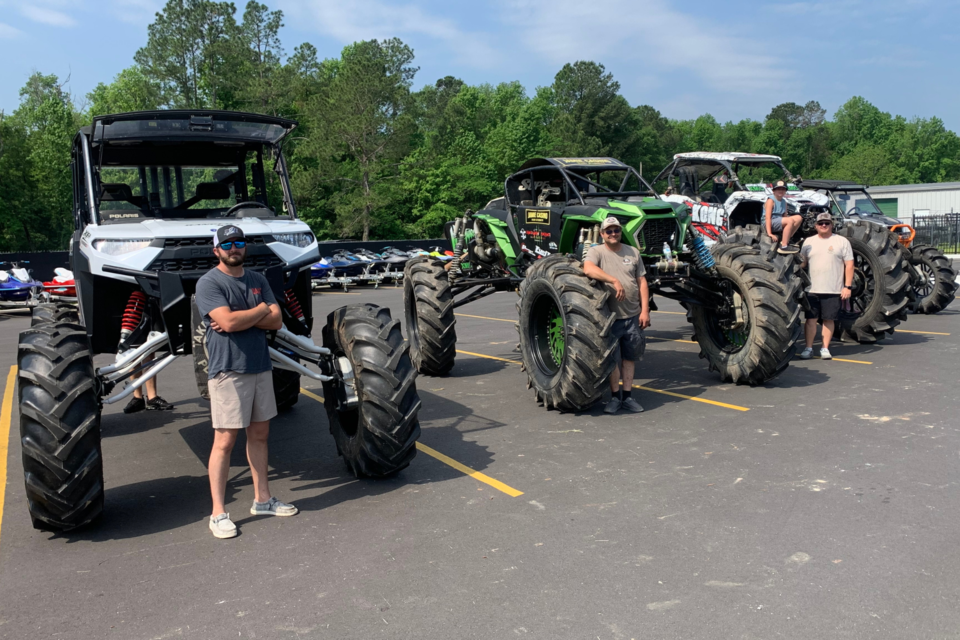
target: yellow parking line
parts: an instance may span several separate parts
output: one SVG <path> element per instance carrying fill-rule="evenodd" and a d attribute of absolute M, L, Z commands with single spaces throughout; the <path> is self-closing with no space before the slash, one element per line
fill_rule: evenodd
<path fill-rule="evenodd" d="M 9 431 L 10 431 L 13 401 L 17 370 L 17 366 L 11 366 L 7 379 L 2 402 L 0 406 L 0 530 L 2 530 L 2 523 L 6 483 Z"/>
<path fill-rule="evenodd" d="M 430 456 L 475 479 L 499 490 L 513 497 L 522 496 L 523 492 L 517 490 L 482 473 L 474 470 L 439 452 L 417 441 L 417 448 Z M 300 387 L 301 393 L 319 402 L 324 402 L 323 398 L 302 387 Z M 4 410 L 7 417 L 7 427 L 9 427 L 9 412 L 7 408 L 7 399 L 5 395 L 4 402 Z M 0 496 L 0 507 L 2 507 L 2 496 Z M 0 429 L 2 429 L 2 423 L 0 423 Z M 4 455 L 4 464 L 6 459 Z"/>
<path fill-rule="evenodd" d="M 524 493 L 517 490 L 480 472 L 474 470 L 439 452 L 420 442 L 415 443 L 419 450 L 453 468 L 508 495 L 512 497 L 518 497 Z"/>
<path fill-rule="evenodd" d="M 674 312 L 666 311 L 654 310 L 653 313 L 673 314 L 674 315 L 686 315 L 686 313 L 684 312 Z"/>
<path fill-rule="evenodd" d="M 676 393 L 658 389 L 637 385 L 633 385 L 634 388 L 653 392 L 694 401 L 722 407 L 740 411 L 748 411 L 751 409 L 744 407 L 720 402 Z M 490 359 L 502 361 L 515 364 L 523 364 L 519 361 L 505 358 L 470 352 L 457 350 L 457 353 Z"/>
<path fill-rule="evenodd" d="M 833 357 L 832 360 L 840 362 L 852 363 L 857 364 L 868 365 L 872 365 L 873 362 L 848 359 L 839 358 Z M 819 356 L 812 356 L 811 359 L 823 359 Z M 794 360 L 803 359 L 798 356 L 794 358 Z"/>
<path fill-rule="evenodd" d="M 301 387 L 300 390 L 303 394 L 321 403 L 324 403 L 324 398 L 320 396 L 313 393 L 305 388 Z"/>
<path fill-rule="evenodd" d="M 681 394 L 634 384 L 633 388 L 662 394 L 712 405 L 744 412 L 751 410 L 749 408 L 720 402 Z"/>
<path fill-rule="evenodd" d="M 342 292 L 324 291 L 320 290 L 315 292 L 320 293 L 336 295 L 363 295 L 362 293 Z"/>
<path fill-rule="evenodd" d="M 522 364 L 520 361 L 516 360 L 493 356 L 483 354 L 460 350 L 456 350 L 457 353 L 483 358 L 507 362 L 515 364 Z"/>
<path fill-rule="evenodd" d="M 920 334 L 935 335 L 950 336 L 950 333 L 946 333 L 927 331 L 910 330 L 900 329 L 895 329 L 895 333 L 907 333 Z"/>
<path fill-rule="evenodd" d="M 695 341 L 679 339 L 672 339 L 653 336 L 646 336 L 649 340 L 672 341 L 693 344 L 699 344 Z"/>
<path fill-rule="evenodd" d="M 456 313 L 456 317 L 466 317 L 480 319 L 484 319 L 505 322 L 509 322 L 514 323 L 517 321 L 513 320 L 481 316 L 465 314 L 460 313 Z"/>

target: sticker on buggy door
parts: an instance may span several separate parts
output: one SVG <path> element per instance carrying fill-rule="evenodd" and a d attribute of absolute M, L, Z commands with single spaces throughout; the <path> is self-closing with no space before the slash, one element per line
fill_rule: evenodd
<path fill-rule="evenodd" d="M 550 209 L 530 209 L 525 212 L 526 217 L 525 218 L 526 224 L 532 224 L 545 225 L 550 223 Z"/>

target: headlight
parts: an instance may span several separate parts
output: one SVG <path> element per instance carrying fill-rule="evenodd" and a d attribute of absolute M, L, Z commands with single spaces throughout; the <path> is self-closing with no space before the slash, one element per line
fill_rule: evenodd
<path fill-rule="evenodd" d="M 93 241 L 92 245 L 95 250 L 99 252 L 114 256 L 128 253 L 149 247 L 151 239 L 99 239 Z"/>
<path fill-rule="evenodd" d="M 301 233 L 292 233 L 274 234 L 275 241 L 303 248 L 309 246 L 314 240 L 313 234 L 308 232 Z"/>

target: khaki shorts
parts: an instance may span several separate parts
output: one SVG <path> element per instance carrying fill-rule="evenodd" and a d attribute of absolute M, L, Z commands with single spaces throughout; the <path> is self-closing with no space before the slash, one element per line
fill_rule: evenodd
<path fill-rule="evenodd" d="M 262 422 L 270 420 L 277 415 L 272 372 L 268 371 L 255 374 L 242 374 L 234 372 L 221 372 L 207 382 L 210 395 L 212 424 L 215 429 L 240 429 L 248 427 L 251 422 Z"/>

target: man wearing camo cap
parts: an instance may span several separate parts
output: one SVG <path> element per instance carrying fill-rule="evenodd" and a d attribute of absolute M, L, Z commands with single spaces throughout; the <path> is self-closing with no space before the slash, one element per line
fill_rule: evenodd
<path fill-rule="evenodd" d="M 603 411 L 608 414 L 616 414 L 621 408 L 634 413 L 642 412 L 643 408 L 631 395 L 636 360 L 641 359 L 645 349 L 645 340 L 642 330 L 650 325 L 649 295 L 644 266 L 638 250 L 621 242 L 622 229 L 620 221 L 614 217 L 608 217 L 602 222 L 601 231 L 604 242 L 589 249 L 584 262 L 584 274 L 603 283 L 612 294 L 610 304 L 616 318 L 612 331 L 619 338 L 618 364 L 609 378 L 612 398 Z"/>

